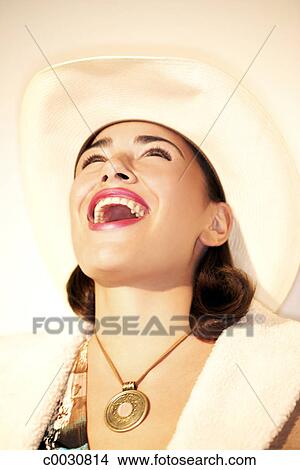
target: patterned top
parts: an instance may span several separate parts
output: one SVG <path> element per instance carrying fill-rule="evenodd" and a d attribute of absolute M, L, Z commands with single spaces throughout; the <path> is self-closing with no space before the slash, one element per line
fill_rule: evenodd
<path fill-rule="evenodd" d="M 87 370 L 87 349 L 89 338 L 81 344 L 76 358 L 70 374 L 68 380 L 65 391 L 62 397 L 58 402 L 39 447 L 39 450 L 69 450 L 67 449 L 89 450 L 87 434 L 86 415 L 87 417 L 86 398 Z"/>

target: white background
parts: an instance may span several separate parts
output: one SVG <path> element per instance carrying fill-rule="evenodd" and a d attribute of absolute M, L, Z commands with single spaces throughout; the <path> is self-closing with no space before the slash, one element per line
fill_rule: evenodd
<path fill-rule="evenodd" d="M 300 142 L 298 137 L 300 117 L 300 0 L 151 0 L 145 1 L 123 0 L 63 0 L 40 1 L 34 0 L 0 0 L 1 104 L 1 162 L 0 183 L 1 227 L 0 237 L 1 257 L 1 333 L 30 330 L 33 316 L 67 315 L 71 313 L 65 299 L 61 298 L 53 285 L 34 240 L 23 202 L 22 183 L 19 167 L 18 120 L 20 101 L 26 85 L 36 72 L 48 65 L 43 53 L 51 64 L 83 57 L 101 55 L 169 55 L 202 58 L 219 67 L 238 78 L 242 76 L 275 24 L 276 27 L 244 79 L 243 84 L 254 93 L 274 119 L 300 169 Z M 283 315 L 300 319 L 300 273 L 294 286 L 279 312 Z M 39 45 L 40 50 L 25 26 L 26 24 Z"/>

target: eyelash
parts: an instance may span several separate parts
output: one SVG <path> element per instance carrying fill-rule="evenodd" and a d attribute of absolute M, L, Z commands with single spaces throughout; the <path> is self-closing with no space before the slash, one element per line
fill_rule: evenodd
<path fill-rule="evenodd" d="M 146 154 L 146 155 L 151 152 L 155 153 L 159 153 L 164 158 L 170 161 L 172 158 L 169 152 L 166 150 L 159 147 L 154 147 L 148 150 Z M 97 159 L 100 161 L 99 159 L 104 158 L 99 155 L 95 154 L 91 155 L 89 155 L 84 161 L 82 164 L 81 169 L 83 169 L 90 163 L 91 163 Z"/>

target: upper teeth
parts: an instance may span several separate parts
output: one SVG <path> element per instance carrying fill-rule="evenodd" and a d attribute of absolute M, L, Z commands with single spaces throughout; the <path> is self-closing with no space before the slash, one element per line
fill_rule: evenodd
<path fill-rule="evenodd" d="M 122 197 L 108 197 L 100 200 L 96 205 L 94 211 L 94 222 L 97 223 L 101 221 L 101 222 L 105 221 L 103 219 L 103 212 L 102 208 L 107 205 L 112 204 L 118 204 L 125 205 L 131 209 L 131 214 L 135 214 L 139 217 L 140 217 L 144 216 L 146 211 L 145 210 L 142 205 L 130 199 L 129 199 Z"/>

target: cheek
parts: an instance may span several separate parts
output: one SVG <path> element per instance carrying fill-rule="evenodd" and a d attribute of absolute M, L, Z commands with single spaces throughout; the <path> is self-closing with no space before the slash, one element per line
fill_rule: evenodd
<path fill-rule="evenodd" d="M 169 215 L 168 219 L 177 222 L 183 222 L 188 223 L 189 226 L 197 225 L 197 221 L 202 219 L 205 209 L 205 194 L 200 182 L 191 182 L 187 177 L 185 181 L 181 181 L 176 184 L 165 185 L 162 192 L 162 190 L 160 190 L 159 200 L 162 205 L 161 208 L 164 215 Z"/>
<path fill-rule="evenodd" d="M 72 185 L 69 196 L 69 208 L 72 221 L 77 214 L 79 214 L 87 200 L 88 195 L 94 186 L 96 182 L 89 180 L 85 180 L 79 176 L 74 180 Z"/>
<path fill-rule="evenodd" d="M 172 193 L 176 189 L 180 176 L 184 170 L 184 165 L 180 165 L 179 162 L 169 162 L 163 161 L 159 159 L 161 157 L 147 157 L 148 159 L 143 161 L 136 165 L 136 169 L 138 177 L 146 183 L 150 190 L 154 190 L 159 194 L 163 189 L 163 192 L 168 192 Z"/>
<path fill-rule="evenodd" d="M 178 184 L 178 188 L 180 195 L 181 207 L 184 206 L 184 211 L 185 217 L 191 221 L 198 222 L 196 221 L 202 219 L 206 209 L 207 203 L 207 192 L 205 182 L 199 169 L 198 166 L 192 165 L 191 166 L 183 177 Z"/>

